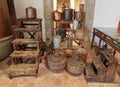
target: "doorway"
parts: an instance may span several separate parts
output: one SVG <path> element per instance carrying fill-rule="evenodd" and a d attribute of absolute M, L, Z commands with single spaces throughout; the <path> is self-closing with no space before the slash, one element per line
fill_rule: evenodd
<path fill-rule="evenodd" d="M 84 4 L 83 5 L 85 4 L 85 0 L 53 0 L 53 10 L 56 10 L 61 11 L 62 5 L 66 5 L 65 6 L 76 10 L 76 11 L 80 10 L 80 4 Z"/>

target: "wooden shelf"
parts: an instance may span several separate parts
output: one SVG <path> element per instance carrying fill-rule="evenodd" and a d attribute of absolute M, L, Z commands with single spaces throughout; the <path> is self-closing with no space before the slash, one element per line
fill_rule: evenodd
<path fill-rule="evenodd" d="M 39 41 L 38 40 L 30 39 L 16 39 L 11 42 L 14 44 L 39 44 Z"/>

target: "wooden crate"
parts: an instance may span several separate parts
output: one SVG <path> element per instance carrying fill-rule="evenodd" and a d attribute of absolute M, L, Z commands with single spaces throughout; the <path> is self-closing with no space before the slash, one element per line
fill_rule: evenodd
<path fill-rule="evenodd" d="M 36 64 L 18 64 L 16 65 L 12 65 L 8 68 L 7 73 L 10 79 L 11 79 L 16 76 L 19 76 L 24 75 L 22 76 L 27 75 L 33 76 L 31 75 L 36 76 L 37 76 L 38 72 L 38 65 Z"/>
<path fill-rule="evenodd" d="M 86 80 L 92 82 L 93 80 L 94 82 L 97 75 L 94 69 L 94 65 L 93 67 L 92 63 L 87 63 L 85 69 L 85 78 Z"/>
<path fill-rule="evenodd" d="M 92 61 L 92 62 L 95 67 L 97 75 L 96 77 L 96 81 L 101 82 L 103 82 L 105 79 L 106 68 L 103 63 L 99 57 L 94 57 Z"/>
<path fill-rule="evenodd" d="M 111 55 L 113 54 L 111 54 L 106 50 L 107 51 L 102 51 L 100 55 L 100 57 L 102 61 L 106 67 L 107 68 L 105 81 L 107 82 L 111 82 L 114 81 L 115 74 L 117 67 L 116 59 Z"/>

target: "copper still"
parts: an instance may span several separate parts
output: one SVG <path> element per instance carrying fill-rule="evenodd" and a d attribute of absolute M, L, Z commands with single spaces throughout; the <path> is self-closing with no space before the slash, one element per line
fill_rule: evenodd
<path fill-rule="evenodd" d="M 26 18 L 36 18 L 37 14 L 36 16 L 36 9 L 35 8 L 30 6 L 31 7 L 27 7 L 26 10 Z"/>

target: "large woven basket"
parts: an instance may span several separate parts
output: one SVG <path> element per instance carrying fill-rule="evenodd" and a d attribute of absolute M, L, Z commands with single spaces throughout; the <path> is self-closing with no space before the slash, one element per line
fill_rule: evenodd
<path fill-rule="evenodd" d="M 58 73 L 63 71 L 66 66 L 66 57 L 63 55 L 59 53 L 56 53 L 52 55 L 48 58 L 48 65 L 49 71 L 50 69 L 53 73 L 54 72 Z"/>
<path fill-rule="evenodd" d="M 72 74 L 73 75 L 81 75 L 83 73 L 85 65 L 83 61 L 82 62 L 82 58 L 81 60 L 78 56 L 73 57 L 75 58 L 69 58 L 67 61 L 67 68 L 68 72 Z"/>

